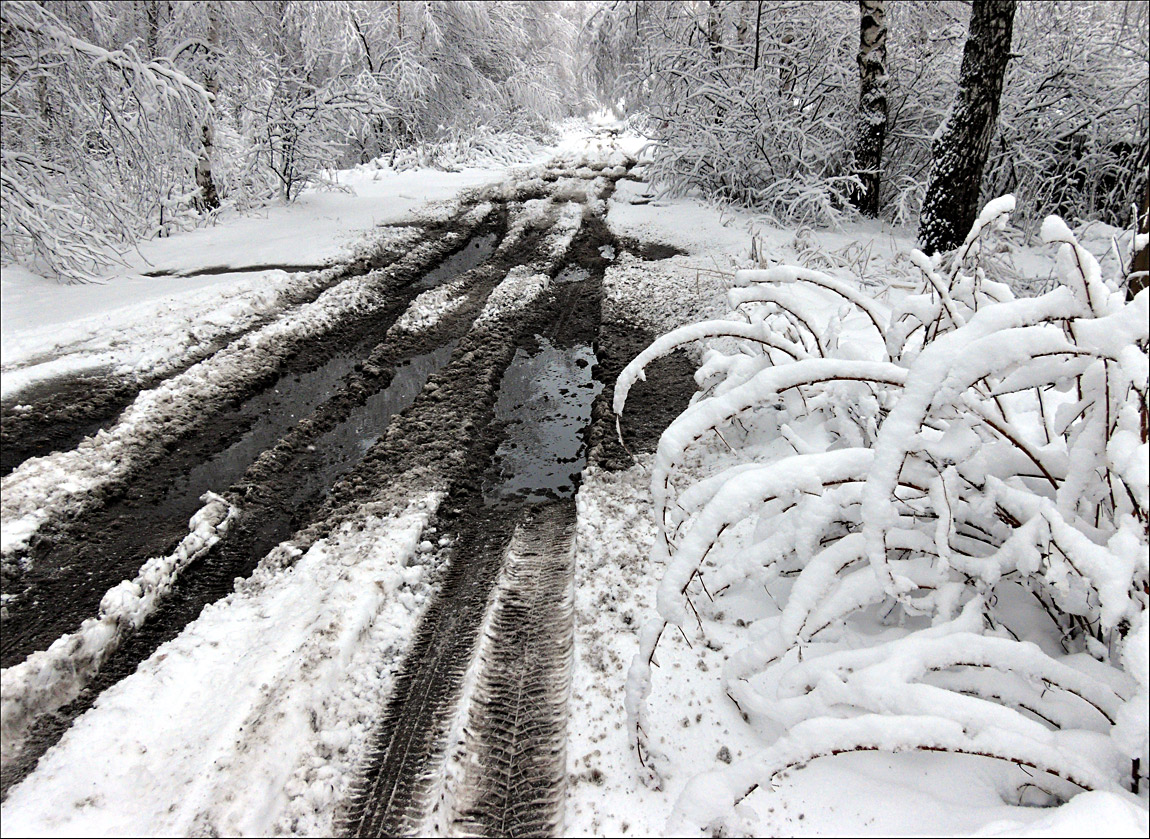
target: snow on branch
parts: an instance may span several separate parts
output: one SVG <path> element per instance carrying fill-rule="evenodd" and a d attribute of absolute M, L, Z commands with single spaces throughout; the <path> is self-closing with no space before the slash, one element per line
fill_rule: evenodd
<path fill-rule="evenodd" d="M 650 477 L 657 537 L 651 558 L 665 565 L 657 596 L 658 620 L 644 629 L 627 684 L 628 725 L 645 781 L 658 786 L 663 769 L 647 699 L 658 683 L 653 668 L 665 629 L 705 631 L 696 599 L 706 594 L 716 615 L 727 592 L 743 598 L 766 587 L 781 613 L 755 621 L 722 669 L 721 687 L 742 713 L 790 727 L 782 738 L 753 759 L 690 783 L 677 808 L 672 829 L 717 828 L 747 792 L 812 759 L 858 750 L 925 751 L 977 755 L 1037 770 L 1063 782 L 1058 791 L 1143 789 L 1148 755 L 1144 728 L 1150 676 L 1145 668 L 1150 555 L 1148 292 L 1128 301 L 1060 220 L 1047 220 L 1043 234 L 1061 248 L 1059 286 L 1039 297 L 1016 299 L 978 257 L 986 232 L 1002 225 L 1015 200 L 1009 195 L 989 203 L 960 249 L 948 258 L 912 255 L 921 273 L 920 286 L 893 310 L 870 300 L 846 281 L 796 267 L 740 272 L 731 296 L 733 318 L 680 328 L 649 347 L 618 378 L 614 407 L 622 414 L 630 386 L 652 360 L 688 340 L 739 338 L 734 353 L 709 348 L 700 378 L 708 387 L 662 434 Z M 745 462 L 694 480 L 685 470 L 687 452 L 713 436 Z M 812 306 L 807 288 L 846 302 L 869 339 L 840 350 L 836 331 L 848 316 Z M 1046 615 L 1041 645 L 1026 641 L 1015 605 L 1026 597 Z M 899 625 L 880 636 L 857 632 L 878 612 Z M 784 457 L 762 443 L 774 436 L 794 451 Z M 763 451 L 775 452 L 767 462 L 746 462 Z"/>

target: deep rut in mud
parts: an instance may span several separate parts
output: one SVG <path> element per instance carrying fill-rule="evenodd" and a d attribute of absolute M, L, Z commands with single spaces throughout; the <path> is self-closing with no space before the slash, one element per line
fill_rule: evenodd
<path fill-rule="evenodd" d="M 477 200 L 437 230 L 445 245 L 398 271 L 364 263 L 346 276 L 376 278 L 381 304 L 350 316 L 286 351 L 267 369 L 253 373 L 178 439 L 164 441 L 161 453 L 72 519 L 50 521 L 32 542 L 27 570 L 5 576 L 4 667 L 10 667 L 96 614 L 102 594 L 181 539 L 205 489 L 220 493 L 238 510 L 235 522 L 217 545 L 184 569 L 155 615 L 124 637 L 73 701 L 36 719 L 17 756 L 0 773 L 5 795 L 98 697 L 184 628 L 285 539 L 302 551 L 364 508 L 394 509 L 417 491 L 440 487 L 448 493 L 431 525 L 452 536 L 437 593 L 423 616 L 380 722 L 355 798 L 341 805 L 340 825 L 351 835 L 408 835 L 429 827 L 455 834 L 532 835 L 552 833 L 561 822 L 567 694 L 571 662 L 571 553 L 575 494 L 586 462 L 617 469 L 631 463 L 614 438 L 608 403 L 616 374 L 652 337 L 623 324 L 601 323 L 602 276 L 620 244 L 593 209 L 613 191 L 614 179 L 583 180 L 588 197 L 575 238 L 558 243 L 558 217 L 573 206 L 563 194 L 543 216 L 513 228 L 528 199 L 547 197 L 557 178 L 547 187 L 500 200 L 476 222 L 461 222 Z M 677 355 L 661 363 L 662 383 L 638 382 L 629 401 L 628 444 L 647 449 L 694 389 L 691 366 Z M 416 296 L 449 283 L 456 298 L 433 326 L 414 331 L 397 328 Z M 538 299 L 487 318 L 489 302 L 522 271 L 551 279 Z M 462 719 L 468 771 L 446 772 L 461 744 L 445 742 L 453 719 Z M 66 408 L 68 388 L 54 391 Z"/>
<path fill-rule="evenodd" d="M 563 754 L 571 642 L 570 609 L 561 593 L 570 590 L 574 496 L 586 456 L 592 406 L 603 385 L 593 374 L 600 316 L 601 280 L 608 261 L 602 249 L 615 243 L 600 217 L 589 215 L 547 297 L 532 318 L 517 324 L 509 342 L 497 345 L 505 359 L 482 441 L 469 455 L 473 463 L 440 508 L 439 531 L 456 534 L 442 588 L 425 615 L 383 718 L 362 783 L 341 820 L 349 835 L 419 835 L 429 829 L 488 835 L 535 835 L 552 832 L 560 818 L 566 769 Z M 481 755 L 482 772 L 447 782 L 448 730 L 455 713 L 467 714 L 467 755 Z M 533 608 L 534 631 L 517 637 L 509 632 L 524 604 Z M 460 709 L 465 674 L 470 666 L 478 669 L 475 699 Z M 500 600 L 487 620 L 492 593 Z M 525 645 L 534 653 L 523 661 Z M 480 643 L 484 624 L 489 635 Z"/>
<path fill-rule="evenodd" d="M 313 302 L 326 290 L 345 280 L 391 264 L 405 251 L 400 244 L 387 244 L 368 256 L 343 266 L 337 266 L 291 285 L 281 293 L 268 315 L 257 319 L 240 331 L 227 332 L 200 348 L 178 364 L 155 375 L 121 377 L 99 370 L 50 379 L 32 386 L 0 404 L 0 476 L 7 475 L 26 460 L 74 447 L 83 439 L 113 424 L 122 411 L 142 392 L 187 369 L 243 335 L 258 329 L 275 318 L 280 312 Z M 455 228 L 452 222 L 421 227 L 422 235 L 428 237 L 442 236 Z M 269 266 L 284 269 L 310 270 L 316 266 Z M 244 270 L 264 270 L 259 267 Z"/>
<path fill-rule="evenodd" d="M 240 512 L 236 522 L 217 546 L 184 570 L 157 613 L 121 642 L 75 700 L 36 721 L 15 760 L 6 760 L 0 774 L 3 793 L 33 769 L 38 759 L 103 690 L 122 678 L 196 617 L 203 606 L 229 594 L 237 577 L 246 577 L 269 550 L 312 520 L 333 484 L 360 461 L 394 416 L 410 405 L 431 374 L 446 363 L 468 320 L 499 275 L 499 266 L 480 267 L 491 257 L 490 243 L 503 234 L 505 214 L 500 209 L 478 228 L 457 230 L 458 246 L 430 265 L 387 278 L 388 302 L 366 314 L 312 338 L 287 357 L 278 374 L 264 376 L 249 397 L 219 411 L 203 429 L 171 445 L 157 463 L 104 502 L 71 521 L 55 522 L 38 534 L 26 559 L 28 570 L 6 577 L 2 665 L 11 667 L 97 614 L 103 594 L 120 581 L 133 578 L 148 558 L 167 555 L 187 532 L 189 517 L 201 506 L 200 495 L 207 489 L 225 493 Z M 388 341 L 387 332 L 421 290 L 419 282 L 434 271 L 441 280 L 473 275 L 472 303 L 419 342 L 402 335 Z"/>

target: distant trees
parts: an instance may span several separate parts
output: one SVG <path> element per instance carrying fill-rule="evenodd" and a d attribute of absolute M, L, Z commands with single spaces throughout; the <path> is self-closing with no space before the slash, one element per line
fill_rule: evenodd
<path fill-rule="evenodd" d="M 1085 3 L 1074 0 L 1053 0 L 1045 3 L 1020 2 L 1015 19 L 1014 55 L 1007 69 L 996 135 L 992 141 L 983 182 L 983 198 L 1012 192 L 1035 221 L 1053 211 L 1067 218 L 1096 219 L 1119 226 L 1129 225 L 1147 179 L 1150 85 L 1150 8 L 1146 3 L 1124 2 Z"/>
<path fill-rule="evenodd" d="M 977 215 L 983 171 L 999 109 L 999 103 L 1012 40 L 1016 0 L 974 0 L 957 93 L 952 110 L 933 142 L 933 160 L 919 227 L 920 244 L 927 253 L 954 249 L 961 243 Z"/>
<path fill-rule="evenodd" d="M 2 4 L 0 78 L 3 112 L 0 256 L 73 281 L 95 277 L 137 240 L 190 224 L 221 206 L 249 206 L 277 197 L 290 201 L 332 167 L 362 162 L 411 144 L 451 140 L 482 125 L 493 130 L 543 131 L 551 121 L 585 105 L 573 56 L 583 12 L 573 5 L 536 2 L 392 2 L 268 0 L 246 3 L 94 0 L 86 3 L 15 0 Z"/>
<path fill-rule="evenodd" d="M 717 199 L 755 206 L 782 222 L 829 222 L 846 203 L 854 180 L 847 165 L 858 95 L 853 10 L 841 3 L 641 3 L 605 5 L 590 23 L 586 35 L 593 60 L 588 75 L 603 97 L 635 115 L 648 135 L 657 141 L 651 175 L 676 193 L 697 189 Z"/>
<path fill-rule="evenodd" d="M 584 76 L 603 98 L 634 118 L 656 142 L 651 176 L 673 192 L 696 190 L 711 198 L 752 206 L 779 222 L 831 224 L 854 208 L 901 223 L 917 222 L 927 193 L 939 128 L 976 134 L 963 117 L 942 125 L 957 91 L 973 6 L 960 0 L 910 0 L 816 4 L 786 0 L 655 3 L 637 0 L 604 5 L 589 21 L 583 39 L 590 59 Z M 1150 53 L 1148 4 L 1126 0 L 1084 3 L 1079 0 L 1021 1 L 1013 18 L 1013 48 L 993 121 L 980 175 L 963 186 L 969 219 L 954 221 L 954 230 L 966 230 L 978 205 L 1007 191 L 1019 198 L 1015 221 L 1033 229 L 1047 212 L 1123 225 L 1131 223 L 1150 155 Z M 936 148 L 957 153 L 961 140 L 955 135 Z M 943 211 L 937 205 L 929 213 L 937 225 Z"/>

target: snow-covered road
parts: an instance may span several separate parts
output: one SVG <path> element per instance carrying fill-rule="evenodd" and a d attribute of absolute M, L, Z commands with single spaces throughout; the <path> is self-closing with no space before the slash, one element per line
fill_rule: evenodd
<path fill-rule="evenodd" d="M 56 833 L 120 832 L 327 833 L 341 824 L 364 833 L 457 822 L 500 834 L 508 824 L 555 828 L 562 820 L 566 772 L 563 748 L 570 661 L 574 496 L 586 456 L 594 402 L 611 383 L 596 372 L 602 274 L 624 247 L 605 227 L 605 203 L 630 161 L 619 149 L 601 143 L 597 153 L 555 161 L 503 186 L 466 195 L 449 218 L 423 223 L 423 240 L 406 250 L 304 277 L 294 287 L 319 288 L 195 346 L 184 361 L 136 382 L 138 393 L 121 415 L 75 446 L 25 459 L 4 479 L 4 830 Z M 533 637 L 518 636 L 515 602 L 530 600 Z M 77 390 L 58 383 L 39 398 L 66 407 Z M 26 427 L 35 429 L 37 392 L 24 390 Z M 512 660 L 528 669 L 509 678 Z M 521 689 L 500 700 L 508 683 Z"/>
<path fill-rule="evenodd" d="M 626 674 L 662 572 L 649 558 L 655 536 L 648 476 L 653 446 L 693 395 L 700 343 L 658 361 L 631 388 L 619 443 L 610 401 L 615 379 L 658 333 L 725 313 L 732 268 L 745 266 L 752 230 L 762 259 L 846 261 L 863 236 L 877 265 L 897 276 L 896 246 L 867 229 L 820 235 L 766 230 L 693 202 L 655 199 L 613 138 L 593 137 L 573 152 L 491 183 L 491 173 L 454 182 L 487 184 L 376 230 L 374 246 L 321 271 L 193 278 L 179 297 L 152 297 L 89 320 L 70 318 L 53 335 L 51 318 L 5 336 L 3 527 L 3 835 L 186 835 L 477 834 L 656 835 L 691 778 L 739 760 L 779 735 L 742 715 L 715 675 L 772 605 L 760 594 L 733 593 L 703 608 L 705 644 L 669 636 L 649 712 L 666 764 L 661 787 L 642 786 L 623 711 Z M 1006 770 L 956 756 L 853 755 L 816 763 L 740 809 L 740 818 L 783 834 L 1011 831 L 1103 818 L 1118 832 L 1145 832 L 1145 815 L 1108 793 L 1080 797 L 1056 813 L 1008 804 Z M 323 261 L 334 254 L 313 243 L 299 250 L 260 246 L 245 265 Z M 682 465 L 695 479 L 738 458 L 713 440 Z M 174 252 L 162 265 L 185 275 L 214 262 Z M 812 299 L 818 317 L 835 309 Z"/>

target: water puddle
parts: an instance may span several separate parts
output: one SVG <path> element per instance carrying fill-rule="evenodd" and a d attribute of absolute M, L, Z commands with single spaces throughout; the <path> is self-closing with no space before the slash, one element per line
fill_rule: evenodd
<path fill-rule="evenodd" d="M 301 464 L 293 496 L 301 501 L 316 492 L 325 496 L 336 480 L 361 460 L 386 430 L 391 418 L 411 405 L 431 376 L 447 364 L 458 342 L 453 341 L 431 352 L 413 357 L 396 367 L 391 383 L 354 410 L 342 423 L 316 440 Z"/>
<path fill-rule="evenodd" d="M 331 267 L 331 264 L 289 264 L 267 263 L 239 267 L 223 265 L 213 266 L 185 271 L 177 270 L 159 269 L 143 273 L 142 276 L 152 278 L 190 278 L 206 276 L 215 276 L 233 273 L 253 273 L 277 270 L 289 273 L 296 273 L 316 271 Z"/>
<path fill-rule="evenodd" d="M 687 255 L 686 251 L 672 245 L 656 242 L 643 242 L 638 245 L 637 251 L 640 257 L 646 261 L 659 261 L 671 258 L 677 256 Z"/>
<path fill-rule="evenodd" d="M 484 483 L 485 500 L 489 502 L 510 499 L 537 502 L 573 496 L 586 460 L 584 433 L 590 422 L 592 404 L 603 385 L 591 376 L 596 359 L 590 346 L 584 344 L 565 349 L 558 348 L 544 338 L 537 338 L 539 350 L 532 354 L 520 348 L 503 376 L 495 407 L 496 419 L 505 423 L 505 433 Z"/>
<path fill-rule="evenodd" d="M 189 515 L 200 506 L 199 498 L 207 490 L 221 492 L 241 479 L 248 468 L 263 451 L 271 447 L 292 427 L 332 396 L 344 377 L 351 372 L 363 352 L 354 351 L 334 357 L 315 371 L 283 378 L 271 388 L 247 401 L 240 409 L 243 415 L 253 417 L 254 423 L 247 433 L 232 445 L 199 465 L 176 481 L 159 505 L 161 509 L 179 515 Z M 335 478 L 360 459 L 382 432 L 393 414 L 411 403 L 430 375 L 446 363 L 455 344 L 450 344 L 425 355 L 415 357 L 397 366 L 391 384 L 356 408 L 344 422 L 314 442 L 314 453 L 302 459 L 309 462 L 300 470 L 301 489 L 313 492 L 323 488 L 323 482 Z M 310 472 L 314 461 L 317 475 Z"/>
<path fill-rule="evenodd" d="M 414 288 L 425 290 L 432 288 L 457 277 L 477 267 L 489 258 L 494 252 L 498 238 L 494 232 L 474 237 L 459 251 L 449 257 L 415 283 Z"/>
<path fill-rule="evenodd" d="M 239 409 L 241 416 L 253 418 L 253 423 L 243 437 L 176 480 L 159 506 L 181 515 L 186 510 L 198 510 L 200 497 L 206 490 L 223 491 L 241 478 L 247 469 L 264 450 L 270 447 L 287 431 L 333 395 L 341 380 L 353 370 L 359 353 L 337 355 L 315 370 L 294 376 L 284 376 L 270 388 L 245 402 Z"/>

